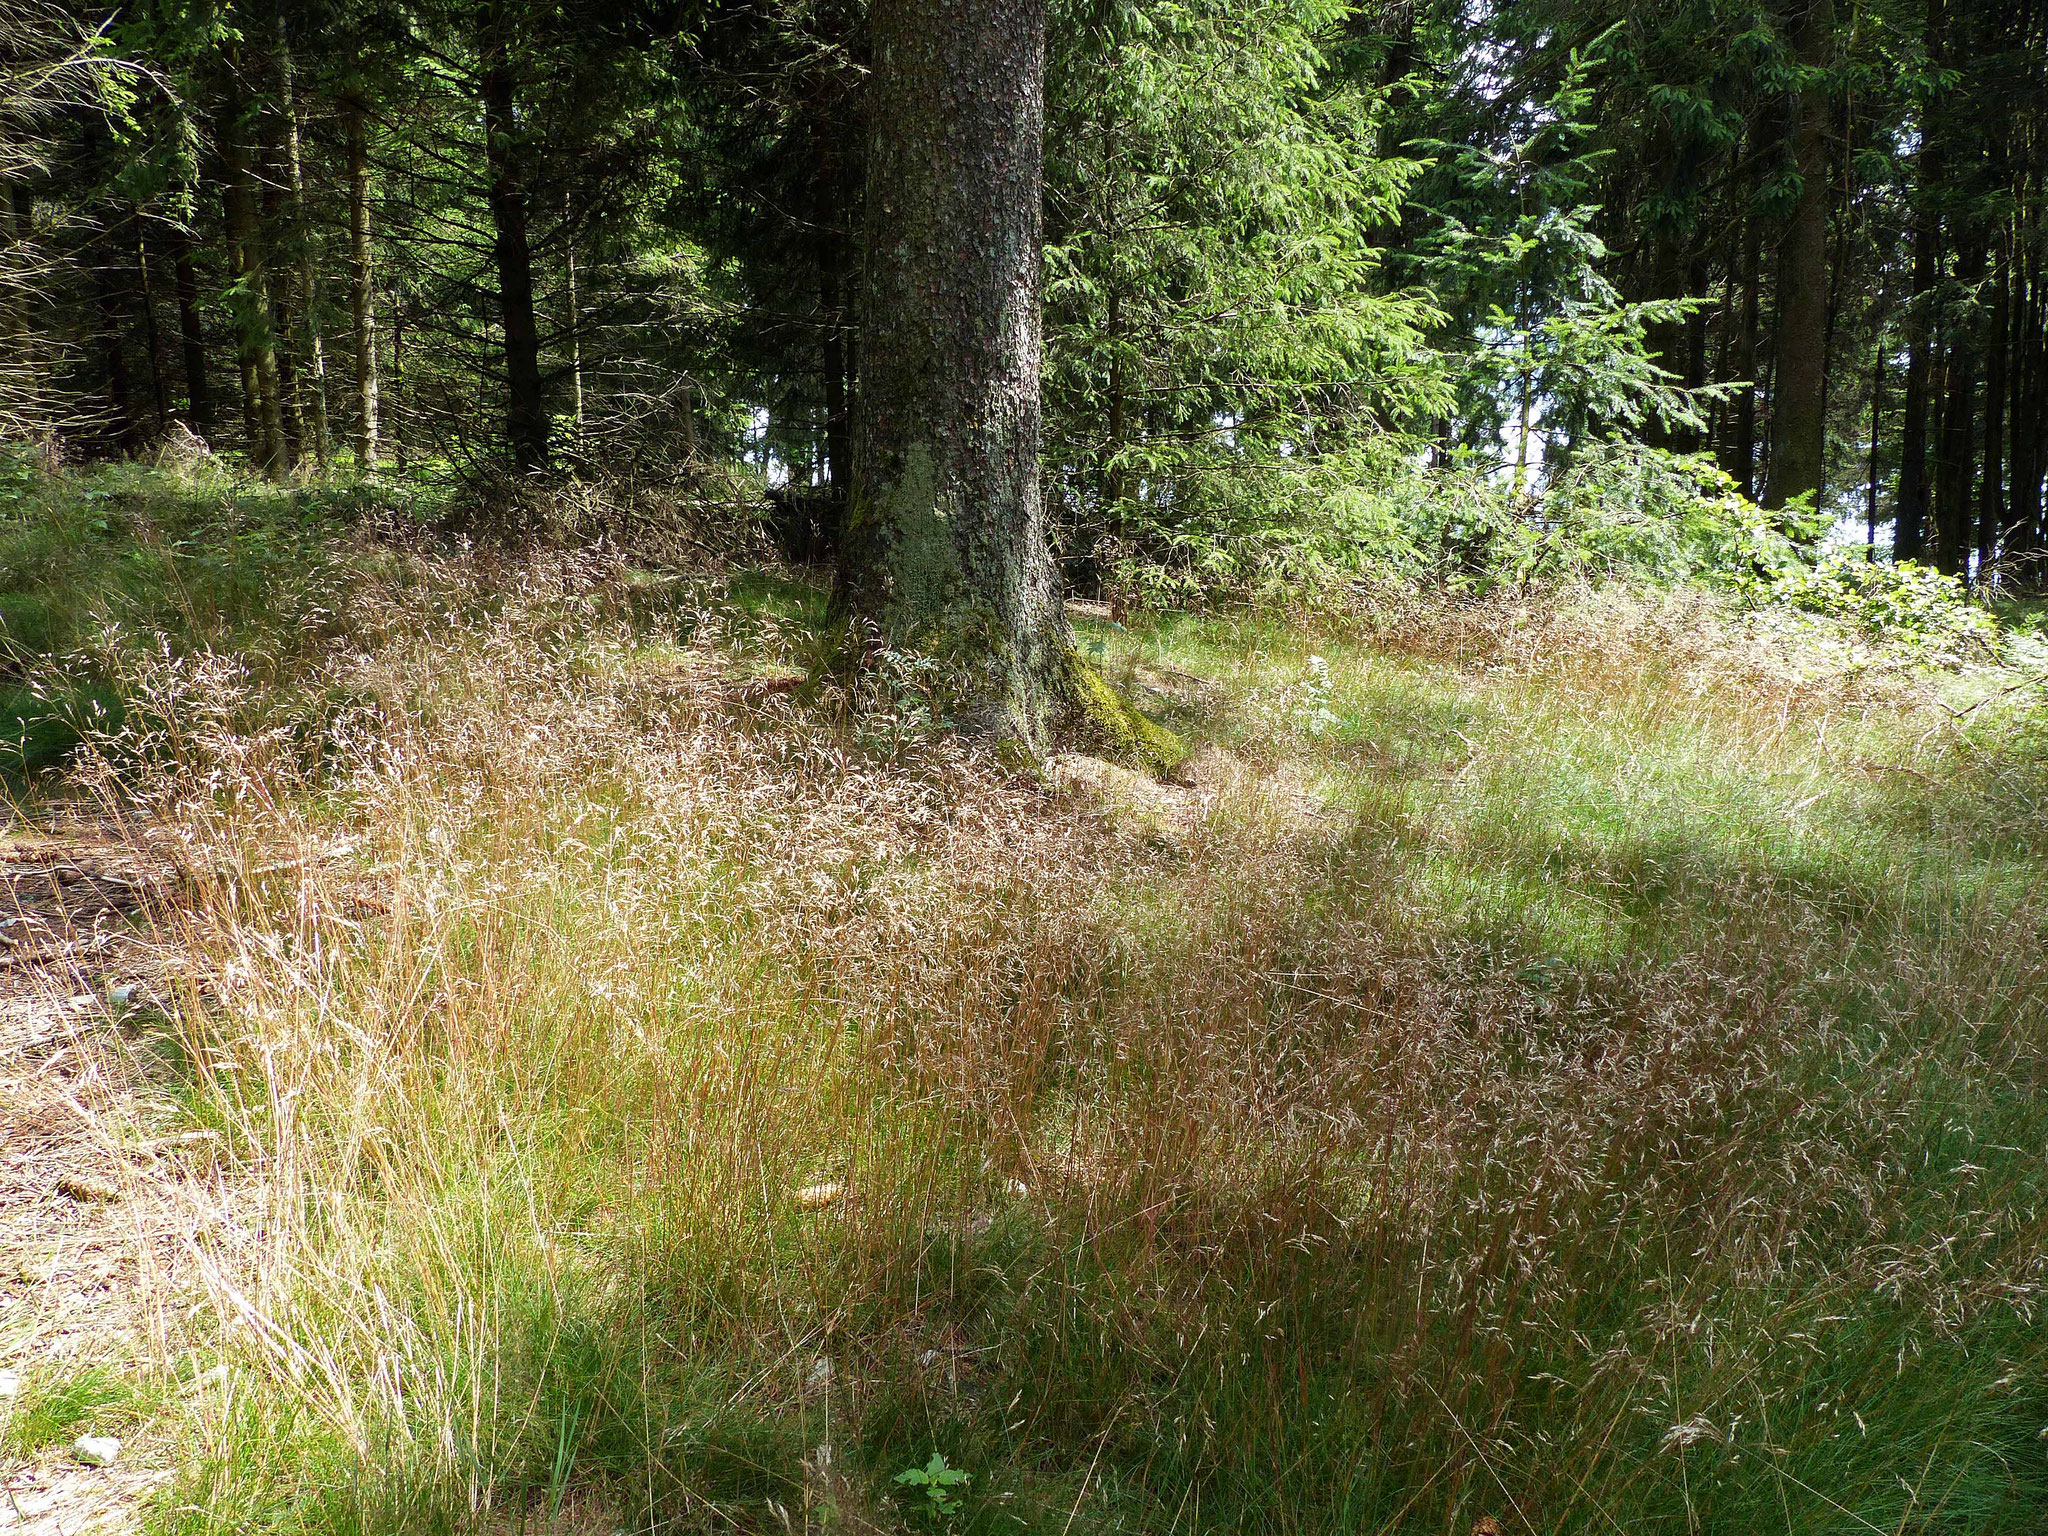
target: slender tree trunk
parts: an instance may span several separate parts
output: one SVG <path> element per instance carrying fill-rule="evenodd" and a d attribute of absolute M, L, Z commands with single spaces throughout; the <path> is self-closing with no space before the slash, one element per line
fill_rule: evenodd
<path fill-rule="evenodd" d="M 174 273 L 179 319 L 182 367 L 185 385 L 188 427 L 210 444 L 215 431 L 213 400 L 210 392 L 198 284 L 189 238 L 181 227 L 172 226 Z"/>
<path fill-rule="evenodd" d="M 547 467 L 549 426 L 544 404 L 529 232 L 529 192 L 526 181 L 524 132 L 518 122 L 505 19 L 494 4 L 482 8 L 480 50 L 484 61 L 480 81 L 488 170 L 487 202 L 493 228 L 493 248 L 503 340 L 506 395 L 505 429 L 516 471 L 523 476 Z"/>
<path fill-rule="evenodd" d="M 843 243 L 836 242 L 826 254 L 820 270 L 820 298 L 824 330 L 821 348 L 825 418 L 826 482 L 840 517 L 852 483 L 851 419 L 847 374 L 846 324 L 843 295 Z"/>
<path fill-rule="evenodd" d="M 2008 334 L 2010 323 L 2010 263 L 2005 237 L 2002 231 L 1994 252 L 1993 304 L 1991 313 L 1985 383 L 1982 478 L 1977 519 L 1979 580 L 1990 582 L 2005 521 L 2005 425 L 2008 383 Z"/>
<path fill-rule="evenodd" d="M 93 270 L 101 348 L 105 374 L 110 442 L 124 454 L 131 454 L 141 445 L 142 429 L 135 410 L 133 383 L 123 335 L 127 321 L 127 297 L 121 275 L 125 264 L 118 258 L 118 247 L 110 234 L 103 239 Z"/>
<path fill-rule="evenodd" d="M 845 288 L 854 189 L 848 183 L 845 158 L 835 144 L 825 111 L 819 110 L 813 150 L 817 165 L 819 196 L 815 216 L 821 334 L 820 354 L 824 407 L 824 477 L 834 525 L 832 541 L 835 550 L 842 534 L 852 477 L 851 412 L 848 384 L 848 321 Z"/>
<path fill-rule="evenodd" d="M 287 470 L 282 419 L 278 399 L 277 362 L 251 155 L 244 131 L 240 90 L 236 80 L 236 65 L 231 57 L 227 73 L 229 85 L 220 118 L 218 136 L 224 171 L 223 203 L 233 282 L 231 289 L 252 461 L 270 478 L 278 478 Z"/>
<path fill-rule="evenodd" d="M 1044 0 L 878 0 L 869 13 L 874 67 L 867 86 L 872 127 L 867 208 L 872 227 L 889 233 L 869 241 L 855 444 L 855 484 L 842 585 L 842 603 L 900 641 L 935 645 L 967 668 L 979 695 L 978 724 L 1037 749 L 1048 743 L 1056 712 L 1071 683 L 1071 641 L 1061 609 L 1039 487 Z"/>
<path fill-rule="evenodd" d="M 1790 145 L 1801 184 L 1790 224 L 1779 247 L 1777 271 L 1778 325 L 1772 403 L 1772 442 L 1770 474 L 1763 505 L 1777 509 L 1802 494 L 1820 495 L 1824 462 L 1829 213 L 1831 202 L 1827 147 L 1829 92 L 1826 79 L 1810 77 L 1799 91 Z M 1799 65 L 1817 77 L 1833 63 L 1834 0 L 1809 0 L 1795 40 Z"/>
<path fill-rule="evenodd" d="M 1882 426 L 1886 377 L 1886 353 L 1883 320 L 1881 314 L 1875 328 L 1871 382 L 1870 444 L 1869 450 L 1866 519 L 1866 546 L 1874 550 L 1879 519 L 1879 504 L 1882 479 L 1881 468 Z"/>
<path fill-rule="evenodd" d="M 389 299 L 391 348 L 390 431 L 396 469 L 402 474 L 409 468 L 408 436 L 406 431 L 405 346 L 407 310 L 401 298 L 395 294 Z"/>
<path fill-rule="evenodd" d="M 287 467 L 295 467 L 303 453 L 305 437 L 295 343 L 296 317 L 293 290 L 298 263 L 285 261 L 272 287 L 272 330 L 276 359 L 278 411 L 285 445 Z M 284 220 L 287 186 L 278 111 L 264 109 L 260 144 L 261 222 L 266 251 L 288 253 L 292 244 Z"/>
<path fill-rule="evenodd" d="M 1740 384 L 1733 407 L 1731 428 L 1722 458 L 1722 467 L 1733 477 L 1742 496 L 1754 500 L 1756 493 L 1758 354 L 1760 319 L 1761 221 L 1752 208 L 1745 213 L 1740 270 L 1736 278 L 1740 288 L 1740 319 L 1736 329 L 1729 377 Z"/>
<path fill-rule="evenodd" d="M 570 345 L 570 371 L 572 394 L 573 449 L 578 456 L 583 453 L 585 436 L 585 403 L 584 360 L 576 256 L 569 198 L 564 192 L 564 250 L 567 306 L 566 327 Z"/>
<path fill-rule="evenodd" d="M 1974 317 L 1968 313 L 1950 317 L 1944 349 L 1944 379 L 1946 390 L 1936 466 L 1935 499 L 1937 533 L 1936 564 L 1950 574 L 1967 575 L 1974 541 L 1973 477 L 1979 350 Z M 1958 254 L 1955 278 L 1962 289 L 1973 292 L 1982 279 L 1987 261 L 1983 235 L 1978 231 L 1968 237 Z"/>
<path fill-rule="evenodd" d="M 131 207 L 136 233 L 136 252 L 139 295 L 144 323 L 145 348 L 149 364 L 153 408 L 159 440 L 168 427 L 169 415 L 164 378 L 162 339 L 156 312 L 156 298 L 143 217 L 139 209 Z"/>
<path fill-rule="evenodd" d="M 356 387 L 354 449 L 358 470 L 373 471 L 378 461 L 379 391 L 374 295 L 373 247 L 371 236 L 371 179 L 364 103 L 360 91 L 351 90 L 340 101 L 349 172 L 350 293 Z"/>
<path fill-rule="evenodd" d="M 318 251 L 306 205 L 302 149 L 301 109 L 292 57 L 284 35 L 284 21 L 279 17 L 280 57 L 284 80 L 284 109 L 287 127 L 287 165 L 293 217 L 298 237 L 298 298 L 305 326 L 310 383 L 305 392 L 310 443 L 317 467 L 325 471 L 329 458 L 328 401 L 323 339 L 319 322 Z"/>
<path fill-rule="evenodd" d="M 1932 196 L 1939 172 L 1932 145 L 1922 146 L 1910 297 L 1903 318 L 1908 357 L 1903 407 L 1894 545 L 1895 560 L 1921 560 L 1925 554 L 1929 510 L 1928 455 L 1932 357 L 1930 315 L 1939 259 L 1940 221 Z"/>
<path fill-rule="evenodd" d="M 2048 295 L 2044 295 L 2043 257 L 2038 243 L 2028 242 L 2030 250 L 2023 281 L 2024 301 L 2015 305 L 2016 325 L 2012 354 L 2017 365 L 2012 412 L 2012 482 L 2008 545 L 2035 563 L 2048 548 L 2048 530 L 2042 526 L 2043 475 L 2048 469 Z M 2036 566 L 2022 570 L 2021 578 L 2029 587 L 2038 588 L 2044 584 L 2042 571 Z"/>

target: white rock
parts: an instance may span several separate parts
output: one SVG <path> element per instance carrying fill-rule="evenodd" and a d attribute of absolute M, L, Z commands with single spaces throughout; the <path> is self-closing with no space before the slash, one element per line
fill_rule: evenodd
<path fill-rule="evenodd" d="M 115 1436 L 81 1436 L 74 1442 L 73 1449 L 76 1458 L 86 1465 L 103 1467 L 112 1465 L 120 1453 L 121 1443 Z"/>
<path fill-rule="evenodd" d="M 18 1371 L 13 1369 L 0 1368 L 0 1399 L 12 1398 L 18 1395 L 20 1388 L 20 1376 Z"/>
<path fill-rule="evenodd" d="M 802 1207 L 809 1209 L 819 1208 L 839 1202 L 845 1197 L 847 1192 L 844 1184 L 839 1182 L 826 1182 L 803 1187 L 796 1191 L 796 1201 Z"/>

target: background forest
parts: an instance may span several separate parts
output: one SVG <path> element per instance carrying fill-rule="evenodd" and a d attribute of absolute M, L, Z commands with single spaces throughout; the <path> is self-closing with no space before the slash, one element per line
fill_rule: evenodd
<path fill-rule="evenodd" d="M 2048 199 L 2048 10 L 2035 0 L 690 0 L 0 1 L 0 1531 L 49 1536 L 866 1536 L 1750 1536 L 2037 1536 L 2048 1527 Z"/>
<path fill-rule="evenodd" d="M 1046 476 L 1070 583 L 1086 591 L 1111 576 L 1194 590 L 1313 567 L 1480 558 L 1540 488 L 1617 476 L 1612 450 L 1690 495 L 1708 462 L 1795 532 L 1861 524 L 1873 545 L 1973 579 L 2031 582 L 2048 468 L 2048 311 L 2043 282 L 2044 18 L 2019 0 L 1658 6 L 1633 15 L 1577 4 L 1309 4 L 1056 4 L 1050 21 L 1045 182 Z M 792 553 L 825 555 L 847 489 L 864 242 L 864 22 L 858 5 L 132 5 L 96 18 L 36 2 L 11 8 L 0 423 L 64 458 L 144 453 L 178 423 L 275 478 L 344 464 L 496 486 L 543 471 L 688 495 L 737 464 L 788 488 L 780 519 Z M 1434 496 L 1422 461 L 1496 492 Z"/>

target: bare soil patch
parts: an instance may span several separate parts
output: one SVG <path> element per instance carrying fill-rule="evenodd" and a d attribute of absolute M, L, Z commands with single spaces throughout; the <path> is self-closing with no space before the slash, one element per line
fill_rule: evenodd
<path fill-rule="evenodd" d="M 190 1211 L 177 1192 L 192 1137 L 170 1134 L 172 1066 L 162 1050 L 164 958 L 141 915 L 148 902 L 168 889 L 165 876 L 123 841 L 88 828 L 50 834 L 16 829 L 0 836 L 0 1357 L 18 1390 L 0 1402 L 0 1423 L 25 1410 L 38 1394 L 95 1366 L 139 1382 L 159 1368 Z M 119 1429 L 123 1450 L 110 1468 L 83 1466 L 72 1453 L 73 1433 L 28 1455 L 0 1458 L 0 1531 L 69 1536 L 136 1529 L 140 1500 L 168 1475 L 144 1422 Z"/>

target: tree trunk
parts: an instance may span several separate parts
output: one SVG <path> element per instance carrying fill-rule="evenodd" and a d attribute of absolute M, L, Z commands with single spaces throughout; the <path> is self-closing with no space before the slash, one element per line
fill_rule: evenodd
<path fill-rule="evenodd" d="M 350 291 L 356 394 L 354 453 L 359 471 L 373 471 L 377 465 L 379 391 L 373 282 L 373 248 L 371 238 L 371 183 L 364 104 L 360 91 L 350 91 L 341 98 L 341 111 L 349 171 Z"/>
<path fill-rule="evenodd" d="M 128 364 L 123 333 L 126 327 L 126 295 L 118 243 L 109 236 L 101 241 L 93 266 L 101 346 L 105 372 L 110 445 L 125 455 L 133 453 L 141 444 L 143 430 L 135 412 L 132 376 Z"/>
<path fill-rule="evenodd" d="M 529 193 L 526 181 L 524 133 L 518 121 L 509 58 L 508 23 L 495 5 L 482 8 L 480 50 L 483 60 L 480 85 L 488 169 L 487 201 L 494 233 L 493 248 L 503 340 L 506 395 L 505 429 L 516 471 L 523 476 L 547 467 L 549 429 L 539 364 L 539 337 L 529 236 Z"/>
<path fill-rule="evenodd" d="M 1937 532 L 1936 564 L 1950 574 L 1967 575 L 1974 541 L 1973 477 L 1979 349 L 1974 314 L 1967 311 L 1950 317 L 1944 347 L 1945 402 L 1936 458 L 1935 504 Z M 1984 275 L 1987 254 L 1980 231 L 1969 236 L 1958 253 L 1955 278 L 1961 289 L 1972 294 Z"/>
<path fill-rule="evenodd" d="M 181 226 L 172 225 L 174 276 L 178 310 L 182 367 L 186 390 L 187 426 L 210 444 L 216 429 L 212 399 L 209 386 L 198 283 L 188 235 Z"/>
<path fill-rule="evenodd" d="M 972 722 L 1037 750 L 1048 744 L 1056 710 L 1070 682 L 1071 650 L 1044 520 L 1039 484 L 1044 0 L 877 0 L 870 13 L 874 68 L 868 84 L 872 128 L 867 205 L 870 225 L 855 436 L 855 483 L 841 591 L 843 604 L 899 642 L 930 644 L 965 666 L 977 697 Z"/>
<path fill-rule="evenodd" d="M 302 455 L 305 438 L 295 343 L 295 307 L 292 294 L 297 263 L 285 262 L 272 289 L 272 331 L 276 361 L 278 406 L 288 466 L 295 466 Z M 259 162 L 261 225 L 266 251 L 289 251 L 290 239 L 282 237 L 286 182 L 280 174 L 285 159 L 277 111 L 263 111 Z"/>
<path fill-rule="evenodd" d="M 395 294 L 389 300 L 391 319 L 391 380 L 390 425 L 395 467 L 402 474 L 409 468 L 408 441 L 406 432 L 405 355 L 406 308 L 400 297 Z"/>
<path fill-rule="evenodd" d="M 301 137 L 301 113 L 292 58 L 284 37 L 284 20 L 279 17 L 280 57 L 284 80 L 283 103 L 287 126 L 287 164 L 293 219 L 297 229 L 299 254 L 297 294 L 306 329 L 308 366 L 311 377 L 305 396 L 309 419 L 306 424 L 316 465 L 324 472 L 329 456 L 328 401 L 323 341 L 318 314 L 317 250 L 306 205 Z"/>
<path fill-rule="evenodd" d="M 1988 583 L 1996 560 L 2005 519 L 2005 424 L 2008 383 L 2008 332 L 2010 324 L 2010 264 L 2005 240 L 2002 233 L 1994 254 L 1995 270 L 1985 383 L 1982 478 L 1977 519 L 1979 580 Z"/>
<path fill-rule="evenodd" d="M 130 205 L 136 233 L 137 273 L 146 352 L 149 364 L 152 399 L 157 433 L 159 440 L 168 428 L 169 416 L 164 379 L 162 339 L 156 309 L 156 296 L 146 236 L 146 225 L 139 209 Z"/>
<path fill-rule="evenodd" d="M 1933 192 L 1939 172 L 1932 145 L 1922 147 L 1910 297 L 1903 317 L 1908 356 L 1902 418 L 1899 479 L 1893 552 L 1895 560 L 1921 560 L 1925 555 L 1929 506 L 1928 457 L 1931 355 L 1929 314 L 1939 259 L 1940 227 Z"/>
<path fill-rule="evenodd" d="M 1796 102 L 1790 146 L 1801 185 L 1789 226 L 1779 247 L 1777 271 L 1778 322 L 1774 382 L 1770 476 L 1763 505 L 1778 509 L 1800 495 L 1821 493 L 1825 440 L 1825 396 L 1827 353 L 1829 187 L 1827 143 L 1829 92 L 1825 73 L 1833 59 L 1834 0 L 1809 0 L 1795 39 L 1798 62 L 1809 73 Z"/>
<path fill-rule="evenodd" d="M 223 203 L 233 283 L 230 291 L 236 328 L 252 460 L 268 478 L 279 478 L 286 470 L 283 428 L 279 404 L 275 344 L 250 151 L 244 134 L 239 86 L 235 82 L 236 64 L 230 59 L 228 70 L 229 86 L 219 121 L 218 140 L 224 171 Z"/>
<path fill-rule="evenodd" d="M 2031 250 L 2023 278 L 2023 300 L 2015 305 L 2016 323 L 2012 345 L 2015 378 L 2011 415 L 2012 484 L 2007 543 L 2029 562 L 2020 571 L 2020 579 L 2031 588 L 2043 586 L 2043 574 L 2036 563 L 2048 545 L 2048 530 L 2042 527 L 2042 489 L 2044 470 L 2048 470 L 2048 307 L 2042 254 L 2037 244 Z"/>
<path fill-rule="evenodd" d="M 568 196 L 564 195 L 564 251 L 566 286 L 566 309 L 565 324 L 570 347 L 570 372 L 572 391 L 573 452 L 579 456 L 584 452 L 586 420 L 583 341 L 574 234 Z"/>
<path fill-rule="evenodd" d="M 1756 495 L 1756 437 L 1757 365 L 1760 316 L 1761 222 L 1752 208 L 1745 213 L 1741 265 L 1736 278 L 1741 290 L 1740 315 L 1730 362 L 1730 379 L 1741 384 L 1734 403 L 1732 426 L 1721 458 L 1722 467 L 1733 477 L 1742 496 L 1753 500 Z"/>
<path fill-rule="evenodd" d="M 1866 517 L 1866 547 L 1874 550 L 1879 519 L 1879 505 L 1882 480 L 1882 426 L 1886 377 L 1886 351 L 1883 317 L 1880 312 L 1875 328 L 1871 382 L 1870 439 L 1868 467 Z"/>

